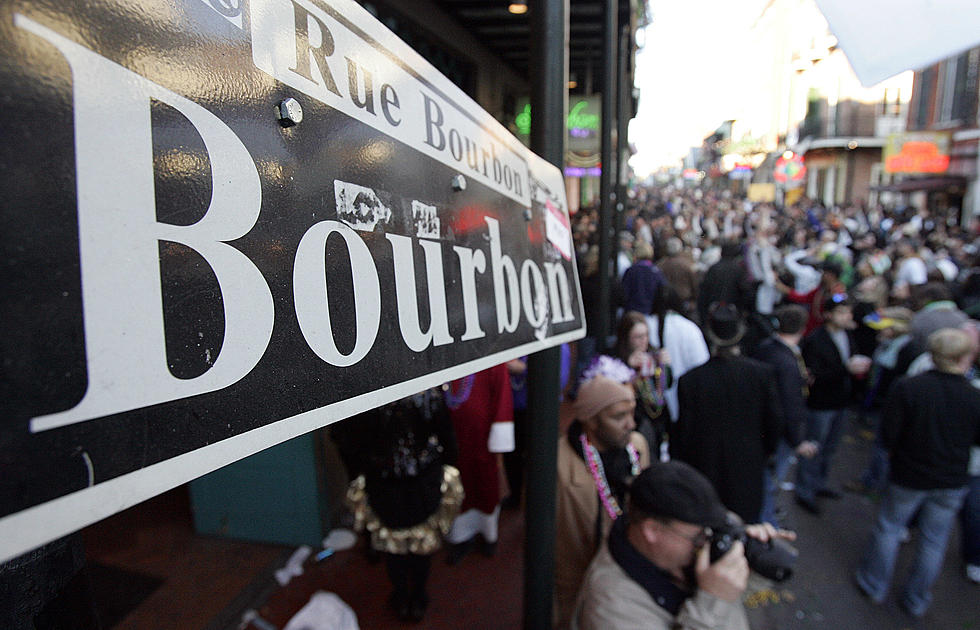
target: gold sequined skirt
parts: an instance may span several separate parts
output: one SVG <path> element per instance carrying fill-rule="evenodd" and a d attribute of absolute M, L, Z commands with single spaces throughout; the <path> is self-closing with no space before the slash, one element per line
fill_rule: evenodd
<path fill-rule="evenodd" d="M 454 466 L 444 465 L 441 486 L 442 499 L 437 509 L 424 521 L 411 527 L 399 529 L 391 529 L 384 525 L 373 511 L 368 502 L 365 477 L 361 475 L 352 481 L 347 491 L 346 500 L 354 516 L 354 530 L 359 531 L 367 530 L 370 534 L 370 544 L 375 550 L 386 553 L 427 555 L 435 552 L 441 547 L 442 539 L 448 532 L 460 509 L 464 494 L 459 472 Z"/>

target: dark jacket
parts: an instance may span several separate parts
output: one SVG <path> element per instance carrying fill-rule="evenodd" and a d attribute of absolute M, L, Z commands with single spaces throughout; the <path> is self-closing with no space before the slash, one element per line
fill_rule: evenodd
<path fill-rule="evenodd" d="M 708 322 L 708 310 L 713 302 L 723 302 L 734 305 L 741 311 L 751 310 L 752 292 L 748 282 L 745 269 L 739 258 L 723 258 L 708 269 L 701 284 L 697 300 L 698 311 L 702 322 Z"/>
<path fill-rule="evenodd" d="M 801 346 L 802 356 L 813 380 L 810 385 L 807 405 L 810 409 L 819 410 L 843 409 L 851 402 L 852 378 L 837 347 L 825 326 L 820 326 L 804 339 Z M 853 339 L 849 335 L 850 345 L 854 347 Z"/>
<path fill-rule="evenodd" d="M 980 445 L 980 390 L 972 386 L 963 376 L 932 370 L 923 374 L 899 379 L 889 393 L 882 416 L 882 439 L 890 454 L 890 480 L 896 484 L 913 489 L 933 489 L 963 487 L 969 482 L 968 469 L 970 445 Z"/>
<path fill-rule="evenodd" d="M 774 336 L 761 341 L 754 354 L 754 358 L 774 368 L 777 390 L 784 416 L 784 425 L 783 438 L 794 448 L 803 441 L 805 434 L 805 425 L 807 413 L 806 402 L 807 383 L 804 375 L 801 371 L 799 361 L 791 348 Z"/>
<path fill-rule="evenodd" d="M 631 266 L 622 277 L 621 284 L 624 311 L 636 311 L 645 315 L 650 314 L 660 286 L 665 281 L 662 272 L 650 260 L 641 260 Z"/>
<path fill-rule="evenodd" d="M 762 479 L 769 456 L 774 452 L 783 431 L 783 417 L 775 387 L 775 376 L 771 367 L 755 360 L 736 356 L 714 356 L 708 362 L 679 377 L 679 418 L 670 431 L 670 449 L 672 456 L 688 463 L 702 472 L 713 484 L 724 504 L 747 522 L 757 522 L 762 504 Z"/>

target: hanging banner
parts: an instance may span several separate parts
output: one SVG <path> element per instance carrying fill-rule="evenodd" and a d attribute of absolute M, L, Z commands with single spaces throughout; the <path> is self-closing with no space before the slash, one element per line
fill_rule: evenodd
<path fill-rule="evenodd" d="M 117 0 L 81 3 L 0 1 L 0 84 L 5 92 L 0 120 L 4 229 L 0 232 L 4 317 L 0 470 L 0 562 L 253 453 L 343 418 L 487 367 L 585 335 L 562 173 L 527 149 L 486 112 L 357 4 L 346 0 Z"/>

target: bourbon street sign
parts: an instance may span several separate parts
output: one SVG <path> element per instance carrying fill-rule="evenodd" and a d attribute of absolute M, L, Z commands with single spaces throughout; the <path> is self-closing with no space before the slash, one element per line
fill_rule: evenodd
<path fill-rule="evenodd" d="M 359 6 L 343 0 L 107 0 L 80 3 L 0 1 L 0 173 L 3 227 L 0 231 L 3 314 L 0 437 L 0 560 L 12 557 L 250 454 L 345 417 L 500 362 L 583 336 L 584 322 L 560 171 L 530 153 L 486 112 Z"/>

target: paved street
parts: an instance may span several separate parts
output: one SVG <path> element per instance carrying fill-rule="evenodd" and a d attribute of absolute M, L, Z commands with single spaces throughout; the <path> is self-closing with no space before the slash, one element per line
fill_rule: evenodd
<path fill-rule="evenodd" d="M 853 584 L 852 575 L 865 546 L 877 509 L 876 501 L 862 496 L 845 492 L 841 500 L 822 500 L 823 514 L 819 518 L 808 514 L 793 504 L 791 492 L 783 492 L 780 504 L 787 507 L 786 525 L 798 532 L 800 556 L 796 575 L 784 585 L 777 585 L 772 592 L 760 594 L 750 601 L 750 620 L 754 630 L 787 630 L 807 628 L 872 629 L 923 629 L 962 630 L 980 628 L 980 587 L 966 580 L 959 554 L 960 534 L 958 525 L 952 533 L 943 572 L 934 589 L 934 602 L 923 619 L 915 620 L 901 611 L 897 601 L 915 546 L 915 530 L 912 542 L 903 546 L 889 598 L 883 605 L 877 606 L 864 599 Z M 861 472 L 871 443 L 853 424 L 840 448 L 831 478 L 834 489 Z"/>

